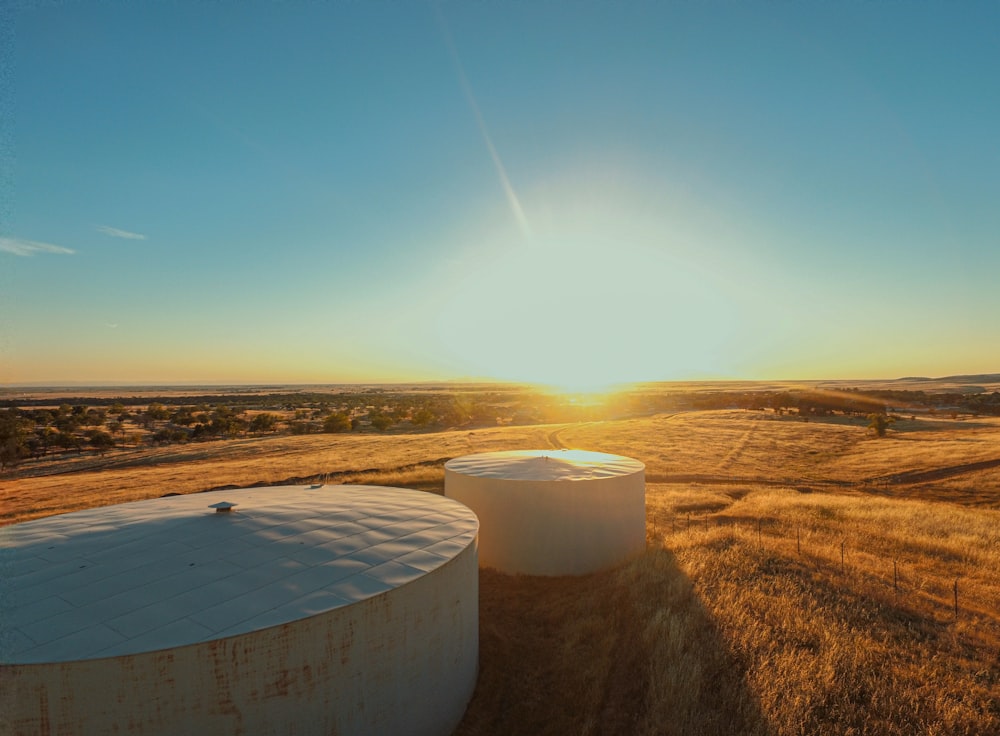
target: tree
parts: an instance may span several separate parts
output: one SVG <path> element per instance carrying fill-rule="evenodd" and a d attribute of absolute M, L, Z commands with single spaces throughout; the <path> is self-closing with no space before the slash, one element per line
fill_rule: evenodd
<path fill-rule="evenodd" d="M 189 437 L 188 433 L 182 429 L 170 428 L 164 428 L 159 430 L 149 437 L 149 442 L 156 445 L 163 444 L 169 444 L 175 442 L 184 442 L 188 441 Z"/>
<path fill-rule="evenodd" d="M 380 432 L 383 432 L 392 425 L 392 420 L 389 416 L 379 413 L 377 414 L 371 414 L 369 418 L 373 427 Z"/>
<path fill-rule="evenodd" d="M 71 433 L 80 427 L 81 423 L 78 415 L 72 413 L 68 413 L 60 411 L 54 422 L 55 427 L 60 431 L 66 433 Z"/>
<path fill-rule="evenodd" d="M 90 444 L 99 454 L 103 456 L 107 450 L 112 449 L 115 443 L 111 434 L 102 430 L 94 430 L 90 435 L 89 440 Z"/>
<path fill-rule="evenodd" d="M 78 436 L 69 432 L 60 431 L 55 438 L 55 444 L 62 449 L 71 450 L 71 449 L 75 450 L 79 453 L 81 451 L 82 443 L 82 439 Z"/>
<path fill-rule="evenodd" d="M 348 415 L 342 412 L 336 412 L 329 415 L 323 422 L 323 431 L 327 433 L 340 433 L 350 431 L 352 427 L 351 419 Z"/>
<path fill-rule="evenodd" d="M 411 421 L 414 426 L 422 427 L 428 424 L 434 420 L 434 414 L 426 407 L 421 407 L 413 413 Z"/>
<path fill-rule="evenodd" d="M 35 437 L 37 441 L 37 446 L 40 457 L 46 455 L 49 448 L 54 442 L 57 435 L 56 431 L 49 427 L 43 426 L 35 428 Z"/>
<path fill-rule="evenodd" d="M 0 413 L 0 469 L 14 466 L 25 456 L 30 453 L 26 442 L 27 436 L 24 424 L 16 410 L 9 409 Z"/>
<path fill-rule="evenodd" d="M 267 412 L 255 415 L 250 422 L 249 427 L 252 432 L 260 432 L 273 431 L 277 422 L 277 416 Z"/>
<path fill-rule="evenodd" d="M 869 421 L 868 428 L 873 430 L 877 437 L 885 437 L 888 427 L 895 419 L 882 413 L 872 413 L 867 416 Z"/>
<path fill-rule="evenodd" d="M 50 411 L 41 409 L 29 413 L 35 424 L 41 426 L 46 426 L 52 423 L 55 418 L 54 414 Z"/>
<path fill-rule="evenodd" d="M 95 427 L 102 426 L 106 420 L 106 411 L 102 409 L 92 409 L 87 410 L 86 414 L 84 415 L 82 423 L 86 425 Z"/>
<path fill-rule="evenodd" d="M 313 423 L 306 421 L 293 420 L 288 423 L 289 431 L 294 435 L 299 435 L 312 433 L 316 431 L 316 427 Z"/>
<path fill-rule="evenodd" d="M 123 449 L 125 445 L 125 435 L 124 426 L 123 422 L 118 420 L 114 420 L 108 423 L 108 428 L 112 435 L 120 433 L 122 437 Z"/>
<path fill-rule="evenodd" d="M 170 421 L 177 425 L 190 426 L 196 422 L 191 407 L 184 406 L 177 409 L 170 416 Z"/>

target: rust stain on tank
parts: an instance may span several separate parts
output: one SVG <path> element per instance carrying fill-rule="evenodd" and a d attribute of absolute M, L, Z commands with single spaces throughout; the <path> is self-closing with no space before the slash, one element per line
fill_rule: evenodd
<path fill-rule="evenodd" d="M 38 735 L 109 733 L 166 736 L 188 733 L 219 733 L 252 736 L 267 734 L 339 734 L 401 733 L 418 721 L 417 713 L 440 720 L 444 709 L 459 715 L 467 700 L 461 700 L 464 689 L 474 684 L 474 669 L 460 653 L 476 651 L 475 630 L 461 625 L 475 609 L 475 549 L 463 553 L 463 575 L 440 574 L 459 569 L 454 565 L 377 596 L 285 624 L 220 639 L 197 642 L 166 651 L 145 652 L 113 658 L 16 669 L 18 710 L 11 727 L 12 734 Z M 452 606 L 470 608 L 456 616 Z M 0 665 L 0 681 L 9 673 Z M 460 589 L 470 593 L 464 598 L 455 592 Z"/>
<path fill-rule="evenodd" d="M 342 665 L 346 665 L 350 659 L 350 649 L 354 642 L 355 626 L 352 620 L 346 628 L 341 637 L 340 648 L 340 660 Z"/>
<path fill-rule="evenodd" d="M 286 696 L 289 694 L 290 686 L 294 680 L 291 676 L 288 670 L 284 670 L 278 671 L 277 678 L 273 681 L 268 683 L 265 689 L 265 697 L 271 697 Z"/>
<path fill-rule="evenodd" d="M 43 687 L 40 692 L 40 713 L 39 732 L 40 736 L 50 736 L 51 732 L 51 724 L 49 716 L 48 699 L 47 689 Z"/>

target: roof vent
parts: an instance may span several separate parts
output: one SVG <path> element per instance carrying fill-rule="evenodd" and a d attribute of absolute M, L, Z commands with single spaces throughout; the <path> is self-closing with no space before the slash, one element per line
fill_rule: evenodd
<path fill-rule="evenodd" d="M 215 508 L 217 513 L 226 513 L 230 512 L 237 504 L 229 502 L 224 501 L 209 505 L 209 508 Z"/>

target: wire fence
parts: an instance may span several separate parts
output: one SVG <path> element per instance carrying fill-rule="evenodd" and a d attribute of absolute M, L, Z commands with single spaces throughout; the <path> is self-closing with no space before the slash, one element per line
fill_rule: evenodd
<path fill-rule="evenodd" d="M 950 580 L 949 586 L 923 584 L 917 585 L 904 576 L 905 566 L 897 556 L 885 557 L 881 551 L 868 549 L 859 544 L 850 544 L 850 534 L 835 534 L 826 530 L 804 527 L 803 523 L 789 523 L 777 517 L 735 517 L 685 512 L 668 514 L 654 513 L 651 520 L 653 537 L 665 543 L 674 535 L 707 534 L 714 530 L 729 533 L 730 538 L 736 541 L 752 543 L 761 552 L 794 544 L 795 556 L 813 565 L 816 570 L 848 576 L 854 574 L 867 576 L 871 581 L 887 590 L 891 587 L 893 595 L 898 597 L 917 592 L 940 606 L 945 606 L 953 621 L 958 621 L 961 614 L 960 599 L 960 582 L 963 576 L 936 576 L 937 580 Z M 869 560 L 865 566 L 851 565 L 854 555 L 863 555 Z"/>

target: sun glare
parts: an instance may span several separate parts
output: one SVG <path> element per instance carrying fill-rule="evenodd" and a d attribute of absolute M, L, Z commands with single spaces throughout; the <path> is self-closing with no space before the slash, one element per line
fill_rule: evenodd
<path fill-rule="evenodd" d="M 694 373 L 715 372 L 719 352 L 733 326 L 731 306 L 710 279 L 664 249 L 656 249 L 615 237 L 573 232 L 574 237 L 536 239 L 531 243 L 489 248 L 485 253 L 468 256 L 440 303 L 435 325 L 444 355 L 461 365 L 467 374 L 558 387 L 562 393 L 603 393 L 613 385 Z"/>
<path fill-rule="evenodd" d="M 559 383 L 538 385 L 539 390 L 545 393 L 568 397 L 574 400 L 573 403 L 584 405 L 600 403 L 610 396 L 623 390 L 623 384 L 610 382 L 577 381 L 573 380 Z"/>
<path fill-rule="evenodd" d="M 617 397 L 624 395 L 632 384 L 584 384 L 572 383 L 563 385 L 543 384 L 528 384 L 541 395 L 555 399 L 562 405 L 581 409 L 602 411 L 615 401 Z"/>

